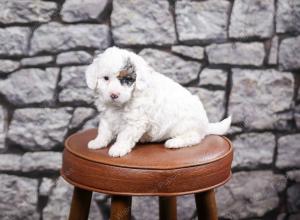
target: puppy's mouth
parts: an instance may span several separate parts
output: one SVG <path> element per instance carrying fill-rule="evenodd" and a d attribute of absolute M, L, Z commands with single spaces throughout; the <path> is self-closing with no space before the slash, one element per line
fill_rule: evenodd
<path fill-rule="evenodd" d="M 120 107 L 124 105 L 125 103 L 120 102 L 119 100 L 110 99 L 106 101 L 106 104 L 112 106 Z"/>

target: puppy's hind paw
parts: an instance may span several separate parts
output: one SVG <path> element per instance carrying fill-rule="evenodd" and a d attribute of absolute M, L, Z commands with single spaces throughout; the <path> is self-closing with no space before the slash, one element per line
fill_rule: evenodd
<path fill-rule="evenodd" d="M 164 147 L 171 148 L 179 148 L 184 147 L 186 146 L 183 141 L 179 138 L 172 138 L 174 139 L 170 139 L 166 141 L 164 145 L 166 146 Z"/>
<path fill-rule="evenodd" d="M 106 145 L 105 145 L 100 141 L 96 139 L 89 141 L 88 146 L 89 149 L 100 149 L 106 147 Z"/>
<path fill-rule="evenodd" d="M 203 139 L 205 135 L 196 133 L 197 132 L 192 132 L 194 133 L 189 133 L 184 135 L 178 136 L 168 140 L 165 143 L 165 147 L 170 148 L 179 148 L 192 146 L 200 143 L 202 139 Z"/>
<path fill-rule="evenodd" d="M 121 157 L 125 155 L 131 151 L 131 149 L 129 148 L 119 146 L 113 145 L 109 150 L 108 154 L 113 157 Z"/>

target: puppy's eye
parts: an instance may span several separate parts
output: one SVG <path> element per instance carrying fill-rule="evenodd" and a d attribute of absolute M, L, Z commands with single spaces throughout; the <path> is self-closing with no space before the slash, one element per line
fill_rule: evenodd
<path fill-rule="evenodd" d="M 122 85 L 127 84 L 125 85 L 131 86 L 135 81 L 135 79 L 129 76 L 125 77 L 124 77 L 120 79 L 120 81 Z"/>
<path fill-rule="evenodd" d="M 105 76 L 103 77 L 105 81 L 108 81 L 109 79 L 109 77 L 107 76 Z"/>

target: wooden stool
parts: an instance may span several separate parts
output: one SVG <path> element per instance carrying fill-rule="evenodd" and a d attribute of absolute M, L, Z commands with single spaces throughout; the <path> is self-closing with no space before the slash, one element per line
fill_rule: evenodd
<path fill-rule="evenodd" d="M 61 170 L 61 174 L 67 182 L 75 186 L 72 201 L 69 220 L 86 220 L 88 217 L 92 191 L 109 194 L 112 195 L 111 206 L 111 220 L 129 220 L 131 217 L 131 196 L 159 196 L 159 214 L 161 220 L 176 220 L 176 196 L 181 195 L 194 193 L 197 207 L 198 218 L 202 220 L 217 220 L 217 211 L 214 192 L 214 188 L 218 187 L 228 181 L 231 176 L 231 165 L 233 154 L 231 143 L 227 138 L 214 135 L 207 136 L 199 145 L 191 147 L 178 149 L 167 149 L 161 144 L 139 144 L 126 156 L 119 158 L 113 158 L 108 156 L 108 148 L 96 150 L 90 150 L 86 147 L 88 142 L 96 137 L 97 129 L 92 129 L 81 133 L 77 133 L 71 136 L 66 140 L 63 156 L 63 165 Z"/>

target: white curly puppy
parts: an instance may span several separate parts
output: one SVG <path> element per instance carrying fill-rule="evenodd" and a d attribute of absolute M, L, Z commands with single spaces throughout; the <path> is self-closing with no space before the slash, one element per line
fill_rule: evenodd
<path fill-rule="evenodd" d="M 89 88 L 96 90 L 99 96 L 97 101 L 101 114 L 97 137 L 88 143 L 88 148 L 95 149 L 106 147 L 112 140 L 117 139 L 109 150 L 109 155 L 115 157 L 123 156 L 130 152 L 138 141 L 147 142 L 166 141 L 164 145 L 168 148 L 178 148 L 185 147 L 197 144 L 208 134 L 223 134 L 229 129 L 231 122 L 231 116 L 218 123 L 209 123 L 206 112 L 199 98 L 193 95 L 186 89 L 171 79 L 155 71 L 146 63 L 144 59 L 132 52 L 115 47 L 111 47 L 95 58 L 92 64 L 87 67 L 86 74 L 86 81 Z"/>

